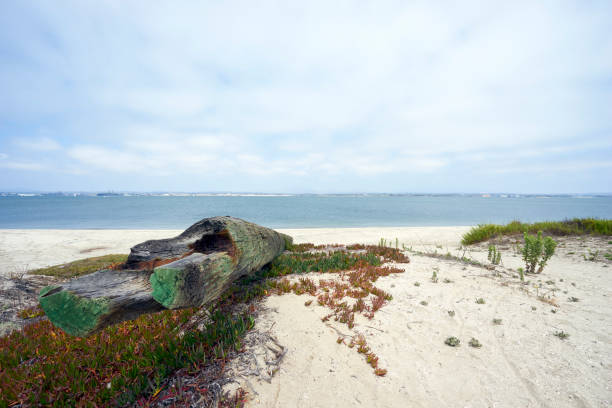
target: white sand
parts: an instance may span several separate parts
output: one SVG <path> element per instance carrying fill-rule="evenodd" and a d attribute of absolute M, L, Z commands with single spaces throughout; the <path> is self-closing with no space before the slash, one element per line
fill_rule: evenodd
<path fill-rule="evenodd" d="M 315 303 L 307 308 L 304 303 L 310 296 L 285 295 L 267 297 L 253 333 L 270 332 L 287 351 L 278 371 L 271 379 L 246 373 L 237 379 L 249 393 L 251 407 L 609 407 L 612 399 L 612 263 L 601 258 L 593 263 L 581 258 L 589 249 L 612 252 L 606 238 L 562 239 L 557 253 L 543 273 L 524 286 L 511 273 L 522 263 L 510 246 L 502 246 L 502 274 L 456 262 L 411 254 L 411 264 L 401 265 L 406 272 L 379 279 L 375 285 L 393 294 L 393 300 L 379 311 L 371 321 L 359 316 L 354 330 L 335 322 L 322 323 L 321 319 L 328 311 Z M 176 231 L 10 231 L 0 231 L 0 270 L 4 272 L 59 263 L 88 256 L 127 251 L 130 246 L 144 240 L 176 235 Z M 460 237 L 467 227 L 439 228 L 380 228 L 284 230 L 299 242 L 332 243 L 377 242 L 382 237 L 415 248 L 462 255 L 458 249 Z M 362 332 L 388 374 L 384 377 L 375 376 L 360 354 L 344 345 L 337 345 L 338 332 L 348 335 Z M 550 293 L 553 287 L 559 309 L 538 300 L 535 293 Z M 467 254 L 486 262 L 486 246 L 480 244 Z M 459 348 L 446 347 L 444 341 L 450 335 L 462 340 Z M 482 349 L 467 346 L 471 336 L 482 342 Z M 566 341 L 556 338 L 553 333 L 562 330 L 571 335 Z M 434 267 L 438 268 L 439 283 L 429 281 Z M 492 325 L 492 318 L 502 318 L 502 325 Z M 480 296 L 487 302 L 482 305 L 474 303 Z M 579 302 L 569 302 L 570 295 L 579 298 Z M 106 248 L 81 253 L 97 246 Z M 450 317 L 447 310 L 455 310 L 455 317 Z M 442 283 L 445 278 L 451 279 L 453 283 Z"/>
<path fill-rule="evenodd" d="M 174 236 L 183 231 L 161 230 L 24 230 L 11 229 L 7 230 L 0 230 L 0 276 L 4 276 L 14 273 L 20 273 L 33 269 L 60 264 L 84 258 L 112 254 L 127 254 L 132 246 L 147 240 L 165 238 Z"/>

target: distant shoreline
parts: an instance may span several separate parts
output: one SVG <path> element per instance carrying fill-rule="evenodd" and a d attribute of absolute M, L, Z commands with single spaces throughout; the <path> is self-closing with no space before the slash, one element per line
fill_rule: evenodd
<path fill-rule="evenodd" d="M 361 193 L 357 192 L 347 193 L 265 193 L 233 192 L 215 193 L 193 192 L 81 192 L 48 192 L 20 191 L 18 192 L 0 192 L 0 197 L 36 197 L 40 196 L 51 197 L 145 197 L 149 196 L 152 197 L 294 197 L 298 196 L 341 197 L 378 196 L 435 197 L 480 197 L 484 198 L 497 197 L 503 198 L 564 197 L 582 198 L 601 197 L 608 197 L 612 196 L 612 192 L 607 193 L 603 192 L 585 193 L 488 193 L 484 192 L 478 193 Z"/>
<path fill-rule="evenodd" d="M 485 223 L 504 224 L 516 220 L 523 222 L 554 221 L 576 218 L 612 218 L 612 196 L 526 196 L 514 197 L 503 195 L 422 195 L 364 194 L 358 195 L 229 195 L 170 196 L 144 195 L 75 196 L 53 195 L 0 197 L 0 229 L 179 229 L 184 228 L 203 218 L 221 215 L 229 215 L 272 228 L 331 228 L 447 226 L 475 225 Z"/>

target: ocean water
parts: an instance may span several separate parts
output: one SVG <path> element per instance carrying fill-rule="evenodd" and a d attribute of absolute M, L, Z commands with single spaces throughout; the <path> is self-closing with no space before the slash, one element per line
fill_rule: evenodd
<path fill-rule="evenodd" d="M 560 220 L 576 217 L 612 218 L 612 196 L 577 197 L 565 196 L 506 196 L 485 197 L 474 195 L 308 195 L 282 196 L 112 196 L 15 196 L 0 196 L 0 229 L 182 229 L 203 218 L 220 215 L 231 215 L 273 228 L 400 226 L 459 226 L 483 223 L 504 223 L 514 220 L 529 222 L 547 220 Z"/>

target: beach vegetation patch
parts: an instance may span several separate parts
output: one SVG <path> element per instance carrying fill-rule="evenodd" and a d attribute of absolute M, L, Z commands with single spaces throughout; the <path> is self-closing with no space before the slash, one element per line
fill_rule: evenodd
<path fill-rule="evenodd" d="M 457 347 L 460 345 L 460 341 L 457 337 L 451 336 L 446 339 L 444 343 L 449 346 L 452 347 Z"/>
<path fill-rule="evenodd" d="M 158 314 L 144 315 L 135 320 L 108 327 L 98 333 L 86 338 L 72 337 L 52 326 L 48 320 L 37 322 L 0 339 L 0 406 L 11 406 L 17 404 L 36 406 L 44 405 L 71 406 L 77 401 L 83 405 L 113 406 L 131 404 L 143 395 L 153 395 L 161 386 L 168 375 L 180 368 L 187 368 L 191 371 L 200 369 L 206 361 L 224 358 L 230 350 L 235 349 L 242 334 L 253 325 L 253 319 L 246 315 L 235 316 L 219 310 L 211 315 L 211 322 L 202 330 L 191 330 L 183 333 L 180 329 L 197 313 L 195 309 L 177 311 L 166 311 Z"/>
<path fill-rule="evenodd" d="M 39 275 L 53 276 L 61 278 L 71 278 L 95 272 L 104 269 L 110 269 L 125 262 L 127 259 L 128 255 L 120 254 L 110 254 L 110 255 L 88 258 L 67 263 L 33 270 L 28 274 Z"/>
<path fill-rule="evenodd" d="M 482 346 L 482 345 L 479 341 L 479 340 L 475 338 L 471 338 L 471 339 L 468 344 L 469 344 L 470 347 L 477 348 L 481 348 Z"/>
<path fill-rule="evenodd" d="M 526 233 L 537 233 L 539 230 L 548 235 L 556 236 L 583 235 L 587 234 L 608 236 L 612 235 L 612 219 L 580 218 L 573 218 L 575 219 L 560 221 L 550 221 L 531 223 L 523 223 L 519 221 L 513 221 L 506 225 L 488 224 L 482 224 L 473 228 L 465 234 L 462 239 L 462 245 L 468 245 L 486 241 L 500 236 L 515 235 Z"/>
<path fill-rule="evenodd" d="M 353 328 L 355 324 L 355 314 L 361 314 L 370 319 L 393 298 L 391 294 L 373 285 L 377 278 L 404 271 L 382 264 L 391 261 L 407 263 L 409 259 L 398 249 L 386 247 L 359 245 L 353 251 L 341 246 L 317 249 L 313 244 L 297 244 L 294 251 L 287 251 L 261 270 L 236 282 L 208 309 L 194 308 L 143 315 L 134 320 L 107 327 L 88 337 L 73 337 L 56 328 L 47 320 L 37 321 L 0 339 L 0 407 L 17 405 L 28 406 L 52 405 L 65 406 L 122 406 L 136 404 L 147 406 L 167 398 L 176 402 L 178 397 L 168 388 L 169 378 L 179 371 L 196 376 L 210 367 L 224 367 L 231 354 L 242 349 L 243 336 L 254 324 L 255 307 L 252 301 L 274 294 L 293 293 L 312 297 L 332 311 L 328 317 Z M 387 371 L 379 367 L 378 358 L 364 341 L 359 339 L 358 349 L 377 376 L 385 375 Z M 99 268 L 100 256 L 90 262 L 76 261 L 79 267 L 61 268 L 64 277 L 86 273 L 84 268 Z M 337 273 L 337 278 L 316 280 L 298 276 L 290 281 L 288 275 L 303 274 L 308 272 Z M 102 268 L 125 261 L 126 255 L 105 259 Z M 39 309 L 23 311 L 24 316 L 37 315 Z M 311 299 L 305 302 L 306 307 L 312 303 Z"/>

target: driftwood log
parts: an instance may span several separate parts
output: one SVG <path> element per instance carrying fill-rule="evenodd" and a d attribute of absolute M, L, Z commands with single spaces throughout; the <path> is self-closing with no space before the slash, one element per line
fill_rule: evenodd
<path fill-rule="evenodd" d="M 73 336 L 86 336 L 118 322 L 134 319 L 142 314 L 158 312 L 167 309 L 175 309 L 208 305 L 214 301 L 235 281 L 243 276 L 253 274 L 280 254 L 291 244 L 291 237 L 240 219 L 229 217 L 215 217 L 201 220 L 175 238 L 149 241 L 134 246 L 125 264 L 113 269 L 101 270 L 60 285 L 46 287 L 40 292 L 39 300 L 42 308 L 52 323 Z"/>

